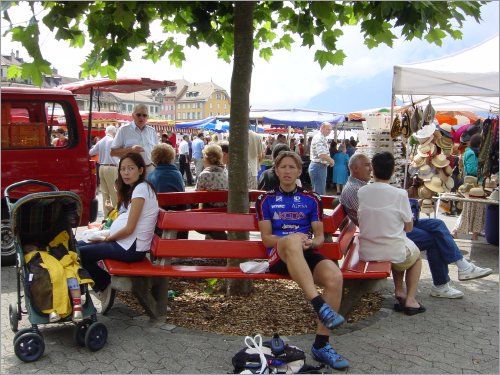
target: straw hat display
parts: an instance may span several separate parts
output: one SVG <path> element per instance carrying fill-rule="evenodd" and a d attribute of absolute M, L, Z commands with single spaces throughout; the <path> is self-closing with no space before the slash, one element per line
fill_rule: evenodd
<path fill-rule="evenodd" d="M 491 192 L 497 187 L 497 183 L 492 179 L 491 178 L 487 178 L 485 181 L 484 186 L 484 190 L 487 191 Z"/>
<path fill-rule="evenodd" d="M 444 169 L 443 167 L 443 171 L 447 176 L 451 176 L 453 172 L 453 170 L 450 165 L 447 165 Z"/>
<path fill-rule="evenodd" d="M 489 199 L 497 201 L 499 201 L 499 191 L 500 190 L 497 189 L 493 190 L 493 191 L 488 198 Z"/>
<path fill-rule="evenodd" d="M 482 187 L 474 187 L 470 189 L 468 193 L 465 194 L 467 198 L 467 196 L 470 198 L 485 198 L 485 192 Z"/>
<path fill-rule="evenodd" d="M 431 199 L 433 195 L 433 192 L 430 190 L 424 185 L 418 188 L 418 194 L 419 198 L 424 199 Z"/>
<path fill-rule="evenodd" d="M 417 148 L 417 154 L 422 157 L 428 157 L 433 156 L 436 152 L 436 146 L 432 143 L 428 143 L 430 144 L 424 144 L 426 145 L 420 144 Z"/>
<path fill-rule="evenodd" d="M 424 186 L 426 187 L 433 192 L 437 193 L 441 193 L 445 190 L 442 185 L 443 185 L 442 181 L 441 180 L 438 176 L 434 176 L 429 180 L 431 181 L 424 181 Z"/>
<path fill-rule="evenodd" d="M 455 184 L 454 185 L 454 181 L 452 177 L 448 177 L 444 182 L 444 184 L 443 184 L 446 191 L 449 192 L 452 190 Z"/>
<path fill-rule="evenodd" d="M 439 155 L 435 155 L 431 161 L 432 165 L 433 165 L 438 168 L 444 168 L 450 164 L 450 162 L 444 154 L 437 154 Z"/>
<path fill-rule="evenodd" d="M 440 147 L 444 155 L 450 155 L 452 151 L 453 147 L 453 142 L 451 138 L 443 137 L 441 137 L 436 140 L 436 145 Z"/>
<path fill-rule="evenodd" d="M 430 180 L 431 178 L 434 174 L 430 166 L 426 164 L 419 168 L 418 175 L 419 178 L 425 181 Z"/>
<path fill-rule="evenodd" d="M 452 125 L 445 123 L 443 123 L 439 125 L 439 129 L 444 136 L 447 136 L 451 138 L 452 129 Z M 446 134 L 447 133 L 449 134 Z"/>
<path fill-rule="evenodd" d="M 419 202 L 421 212 L 429 215 L 433 213 L 434 211 L 434 203 L 432 199 L 424 199 Z"/>
<path fill-rule="evenodd" d="M 476 176 L 465 176 L 464 179 L 464 184 L 471 184 L 475 186 L 477 186 L 478 181 Z"/>
<path fill-rule="evenodd" d="M 422 128 L 413 134 L 414 138 L 421 144 L 428 143 L 430 138 L 433 137 L 435 130 L 436 132 L 436 127 L 433 123 L 429 125 L 423 126 Z"/>
<path fill-rule="evenodd" d="M 423 166 L 426 162 L 425 158 L 420 156 L 421 155 L 416 155 L 413 159 L 411 163 L 412 167 L 417 168 L 419 168 Z"/>

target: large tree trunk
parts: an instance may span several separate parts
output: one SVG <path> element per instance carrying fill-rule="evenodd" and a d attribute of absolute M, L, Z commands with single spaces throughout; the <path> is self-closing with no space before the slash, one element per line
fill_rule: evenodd
<path fill-rule="evenodd" d="M 248 197 L 247 175 L 248 171 L 248 130 L 250 105 L 249 100 L 253 63 L 253 54 L 254 50 L 253 41 L 253 14 L 256 2 L 234 2 L 234 58 L 231 85 L 230 131 L 229 140 L 230 147 L 229 156 L 229 190 L 228 213 L 248 213 L 249 202 Z M 253 285 L 250 280 L 231 279 L 227 281 L 227 295 L 247 295 L 252 291 Z M 248 233 L 242 232 L 229 232 L 228 237 L 232 240 L 249 240 Z M 238 265 L 238 260 L 228 260 L 228 265 Z"/>

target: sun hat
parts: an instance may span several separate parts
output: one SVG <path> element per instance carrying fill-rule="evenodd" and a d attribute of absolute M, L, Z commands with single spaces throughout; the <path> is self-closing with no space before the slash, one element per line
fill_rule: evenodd
<path fill-rule="evenodd" d="M 419 145 L 417 148 L 417 154 L 421 156 L 422 157 L 429 157 L 435 154 L 436 150 L 436 146 L 432 143 L 428 143 L 430 144 L 423 145 Z"/>
<path fill-rule="evenodd" d="M 433 135 L 436 129 L 436 128 L 435 124 L 431 124 L 424 126 L 414 134 L 416 138 L 420 142 L 426 140 Z"/>
<path fill-rule="evenodd" d="M 448 176 L 451 176 L 453 172 L 453 168 L 449 165 L 447 165 L 447 166 L 443 168 L 443 172 Z"/>
<path fill-rule="evenodd" d="M 418 194 L 419 198 L 426 199 L 431 199 L 433 195 L 433 192 L 423 185 L 418 188 Z"/>
<path fill-rule="evenodd" d="M 431 162 L 435 167 L 439 168 L 443 168 L 450 164 L 450 162 L 446 157 L 444 154 L 437 154 L 439 155 L 435 155 L 431 161 Z"/>
<path fill-rule="evenodd" d="M 444 136 L 446 137 L 448 135 L 445 133 L 448 133 L 450 138 L 451 138 L 452 129 L 452 125 L 451 125 L 447 123 L 444 123 L 439 125 L 439 129 Z"/>
<path fill-rule="evenodd" d="M 431 181 L 424 181 L 424 185 L 430 190 L 437 193 L 442 193 L 444 190 L 441 179 L 437 176 L 433 176 L 430 180 Z"/>
<path fill-rule="evenodd" d="M 488 198 L 489 199 L 498 201 L 499 199 L 499 191 L 498 189 L 494 189 L 493 191 Z"/>
<path fill-rule="evenodd" d="M 419 141 L 420 145 L 424 146 L 429 144 L 435 140 L 434 135 L 431 135 L 430 137 L 425 140 L 421 142 L 420 143 Z"/>
<path fill-rule="evenodd" d="M 474 187 L 470 189 L 468 193 L 466 193 L 466 197 L 468 195 L 469 198 L 485 198 L 485 192 L 482 187 Z"/>
<path fill-rule="evenodd" d="M 485 178 L 484 189 L 484 190 L 488 191 L 492 191 L 497 187 L 497 183 L 493 180 L 489 178 L 487 178 L 486 180 Z"/>
<path fill-rule="evenodd" d="M 444 184 L 443 184 L 446 191 L 448 191 L 448 192 L 452 190 L 454 186 L 454 181 L 452 177 L 448 177 L 444 182 Z"/>
<path fill-rule="evenodd" d="M 437 173 L 439 178 L 440 178 L 443 183 L 448 179 L 448 175 L 444 172 L 444 169 L 440 168 L 438 170 L 437 168 Z"/>
<path fill-rule="evenodd" d="M 465 176 L 464 179 L 464 184 L 472 184 L 473 186 L 477 186 L 477 181 L 478 183 L 477 177 L 473 176 Z"/>
<path fill-rule="evenodd" d="M 461 185 L 460 185 L 457 190 L 460 194 L 464 196 L 473 188 L 474 188 L 474 185 L 469 183 L 465 183 Z"/>
<path fill-rule="evenodd" d="M 434 212 L 434 203 L 432 199 L 424 199 L 420 202 L 420 208 L 422 213 L 431 214 Z"/>
<path fill-rule="evenodd" d="M 451 139 L 451 138 L 444 137 L 440 137 L 436 139 L 436 145 L 443 149 L 443 148 L 452 149 L 453 147 L 453 142 Z"/>
<path fill-rule="evenodd" d="M 419 168 L 424 165 L 426 161 L 425 158 L 424 158 L 419 155 L 415 155 L 411 163 L 412 167 L 417 168 Z"/>
<path fill-rule="evenodd" d="M 430 166 L 428 165 L 424 165 L 419 168 L 418 175 L 419 178 L 425 181 L 428 180 L 432 179 L 431 178 L 434 174 Z"/>

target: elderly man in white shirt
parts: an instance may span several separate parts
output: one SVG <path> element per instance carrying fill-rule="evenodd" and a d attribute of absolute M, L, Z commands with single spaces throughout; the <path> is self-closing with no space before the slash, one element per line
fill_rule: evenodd
<path fill-rule="evenodd" d="M 109 125 L 106 129 L 106 135 L 100 140 L 90 149 L 89 154 L 90 156 L 99 155 L 99 162 L 100 166 L 99 170 L 100 188 L 102 195 L 104 217 L 108 216 L 110 210 L 108 204 L 115 208 L 117 204 L 117 193 L 115 189 L 115 182 L 118 176 L 118 172 L 117 167 L 119 159 L 110 155 L 111 146 L 117 131 L 115 126 Z"/>
<path fill-rule="evenodd" d="M 311 181 L 313 191 L 320 195 L 324 195 L 326 192 L 327 166 L 334 166 L 334 162 L 330 155 L 328 143 L 326 138 L 332 130 L 332 124 L 327 122 L 323 122 L 320 127 L 320 131 L 314 136 L 311 142 L 310 155 L 310 162 L 308 171 Z"/>
<path fill-rule="evenodd" d="M 148 109 L 146 105 L 142 104 L 138 104 L 134 108 L 132 115 L 133 117 L 133 121 L 126 125 L 120 127 L 111 147 L 111 156 L 118 157 L 120 158 L 128 153 L 140 153 L 144 160 L 146 167 L 146 173 L 147 175 L 153 171 L 155 167 L 151 159 L 151 153 L 154 146 L 159 143 L 159 140 L 155 130 L 151 126 L 147 125 L 148 113 Z"/>

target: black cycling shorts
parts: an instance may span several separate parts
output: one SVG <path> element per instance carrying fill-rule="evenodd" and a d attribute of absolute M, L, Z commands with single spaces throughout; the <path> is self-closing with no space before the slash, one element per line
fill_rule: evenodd
<path fill-rule="evenodd" d="M 303 252 L 305 260 L 309 267 L 312 273 L 313 272 L 317 264 L 323 260 L 328 259 L 317 251 L 311 249 Z M 289 274 L 288 269 L 286 263 L 282 259 L 278 259 L 277 261 L 270 265 L 270 272 L 288 276 Z M 276 256 L 278 256 L 276 249 L 273 249 L 273 252 L 276 251 Z"/>

